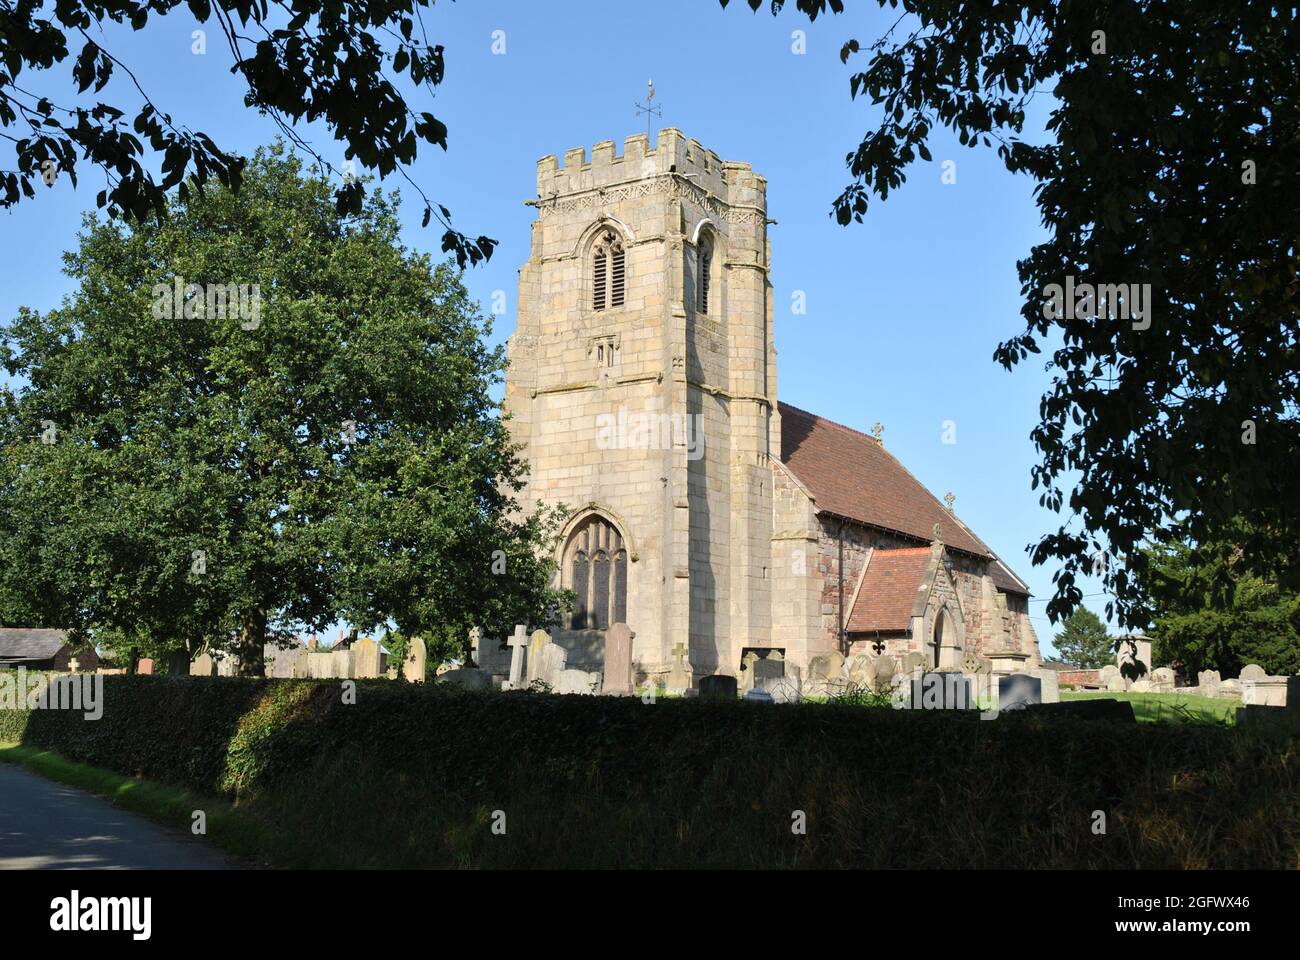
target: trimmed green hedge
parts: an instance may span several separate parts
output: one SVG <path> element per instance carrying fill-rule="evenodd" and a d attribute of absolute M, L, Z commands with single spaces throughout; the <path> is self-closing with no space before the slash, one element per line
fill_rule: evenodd
<path fill-rule="evenodd" d="M 340 682 L 106 676 L 104 719 L 87 723 L 78 712 L 0 712 L 0 739 L 40 747 L 79 761 L 231 798 L 275 827 L 286 842 L 272 854 L 278 862 L 303 866 L 980 867 L 1300 867 L 1300 763 L 1292 738 L 1206 724 L 1138 725 L 1023 716 L 981 722 L 977 716 L 809 704 L 789 706 L 682 699 L 643 704 L 640 699 L 467 692 L 440 686 L 358 680 L 356 704 L 343 704 Z M 807 835 L 791 832 L 795 810 L 806 814 Z M 1106 813 L 1106 835 L 1092 833 L 1096 809 Z"/>

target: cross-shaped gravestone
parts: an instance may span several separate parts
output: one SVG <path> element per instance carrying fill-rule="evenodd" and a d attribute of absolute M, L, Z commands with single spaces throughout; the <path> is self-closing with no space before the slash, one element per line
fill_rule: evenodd
<path fill-rule="evenodd" d="M 70 659 L 68 664 L 70 672 L 77 672 L 80 667 L 79 660 L 74 657 Z"/>
<path fill-rule="evenodd" d="M 507 641 L 512 650 L 509 680 L 509 689 L 518 689 L 522 681 L 524 649 L 529 641 L 525 624 L 517 624 L 514 633 Z"/>
<path fill-rule="evenodd" d="M 686 668 L 684 660 L 687 649 L 686 645 L 679 641 L 673 647 L 674 662 L 667 681 L 667 687 L 674 692 L 683 692 L 691 686 L 691 677 Z"/>

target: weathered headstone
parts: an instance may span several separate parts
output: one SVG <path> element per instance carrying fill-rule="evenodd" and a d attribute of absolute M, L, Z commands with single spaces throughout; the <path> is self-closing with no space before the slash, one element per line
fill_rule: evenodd
<path fill-rule="evenodd" d="M 557 682 L 559 673 L 567 667 L 567 650 L 555 643 L 551 642 L 545 645 L 542 649 L 540 657 L 541 661 L 538 678 L 553 688 Z"/>
<path fill-rule="evenodd" d="M 774 697 L 768 692 L 760 688 L 753 688 L 745 693 L 743 699 L 748 702 L 774 703 Z"/>
<path fill-rule="evenodd" d="M 702 698 L 736 699 L 737 694 L 737 681 L 734 676 L 720 675 L 709 675 L 701 678 L 699 682 L 699 693 Z"/>
<path fill-rule="evenodd" d="M 1239 675 L 1239 680 L 1243 682 L 1247 681 L 1262 680 L 1267 677 L 1266 671 L 1258 665 L 1254 664 L 1250 664 L 1242 668 Z"/>
<path fill-rule="evenodd" d="M 524 651 L 529 642 L 525 626 L 517 623 L 514 633 L 507 641 L 512 650 L 509 678 L 502 686 L 506 689 L 520 689 L 523 682 L 523 673 Z"/>
<path fill-rule="evenodd" d="M 837 650 L 830 653 L 815 656 L 809 661 L 808 674 L 809 681 L 813 683 L 842 679 L 845 659 Z"/>
<path fill-rule="evenodd" d="M 603 693 L 620 695 L 632 693 L 633 688 L 632 665 L 632 644 L 633 634 L 628 625 L 624 623 L 615 623 L 607 630 L 606 639 L 603 678 Z"/>
<path fill-rule="evenodd" d="M 1045 669 L 1032 674 L 1041 681 L 1041 703 L 1056 703 L 1060 701 L 1059 690 L 1059 678 L 1056 670 Z"/>
<path fill-rule="evenodd" d="M 350 647 L 345 649 L 335 649 L 330 652 L 334 662 L 333 670 L 335 679 L 345 679 L 354 677 L 354 650 Z M 413 638 L 412 643 L 413 647 L 418 638 Z M 421 650 L 423 645 L 421 640 Z"/>
<path fill-rule="evenodd" d="M 528 685 L 538 679 L 541 671 L 541 654 L 544 647 L 551 642 L 551 637 L 545 630 L 537 629 L 530 635 L 528 646 L 526 668 L 526 678 Z"/>
<path fill-rule="evenodd" d="M 891 689 L 893 680 L 897 672 L 897 664 L 893 657 L 886 655 L 882 655 L 875 660 L 873 664 L 874 685 L 877 692 L 882 692 Z"/>
<path fill-rule="evenodd" d="M 469 690 L 489 690 L 492 686 L 491 675 L 479 668 L 461 668 L 449 670 L 438 677 L 438 683 L 446 683 Z"/>
<path fill-rule="evenodd" d="M 406 681 L 416 683 L 423 683 L 426 677 L 427 657 L 427 651 L 425 643 L 420 636 L 414 636 L 410 638 L 402 668 L 402 675 Z"/>
<path fill-rule="evenodd" d="M 1206 670 L 1198 673 L 1198 690 L 1200 694 L 1205 696 L 1214 697 L 1218 695 L 1221 683 L 1220 673 L 1215 670 Z"/>
<path fill-rule="evenodd" d="M 1027 674 L 1011 674 L 998 678 L 999 711 L 1022 709 L 1032 704 L 1042 704 L 1042 685 L 1040 679 Z"/>
<path fill-rule="evenodd" d="M 564 669 L 557 675 L 553 690 L 555 694 L 578 695 L 592 695 L 600 692 L 601 686 L 601 677 L 599 673 L 585 671 L 577 669 Z"/>
<path fill-rule="evenodd" d="M 352 646 L 354 676 L 358 678 L 377 678 L 383 675 L 383 659 L 379 644 L 374 639 L 364 638 Z"/>
<path fill-rule="evenodd" d="M 190 667 L 190 676 L 204 676 L 208 677 L 216 675 L 216 665 L 214 659 L 208 653 L 203 653 L 194 659 Z"/>
<path fill-rule="evenodd" d="M 314 679 L 334 679 L 335 662 L 331 651 L 317 649 L 308 653 L 308 676 Z"/>
<path fill-rule="evenodd" d="M 1219 689 L 1219 697 L 1224 698 L 1239 699 L 1242 694 L 1242 685 L 1240 681 L 1234 678 L 1230 678 L 1221 681 Z"/>
<path fill-rule="evenodd" d="M 802 699 L 801 686 L 797 678 L 790 676 L 783 676 L 778 678 L 765 680 L 760 688 L 769 694 L 775 703 L 799 703 Z"/>
<path fill-rule="evenodd" d="M 918 670 L 924 670 L 926 666 L 926 659 L 923 654 L 913 651 L 904 655 L 903 662 L 903 671 L 907 673 L 911 673 Z"/>
<path fill-rule="evenodd" d="M 672 652 L 673 662 L 668 675 L 666 688 L 668 692 L 678 694 L 683 693 L 691 687 L 691 674 L 685 663 L 687 648 L 683 643 L 677 642 L 674 646 Z"/>
<path fill-rule="evenodd" d="M 1242 701 L 1244 705 L 1270 706 L 1281 707 L 1286 705 L 1288 694 L 1288 682 L 1286 677 L 1265 677 L 1264 679 L 1248 680 L 1242 683 L 1243 691 Z"/>
<path fill-rule="evenodd" d="M 872 658 L 865 654 L 860 654 L 851 657 L 846 661 L 845 672 L 851 686 L 862 689 L 869 688 L 873 685 L 874 675 L 874 666 Z"/>
<path fill-rule="evenodd" d="M 470 629 L 468 637 L 470 648 L 470 657 L 475 666 L 482 667 L 480 660 L 483 636 L 483 631 L 479 626 L 475 626 Z"/>
<path fill-rule="evenodd" d="M 1127 684 L 1121 673 L 1120 668 L 1112 663 L 1100 668 L 1099 675 L 1100 680 L 1108 692 L 1122 692 L 1127 688 Z"/>
<path fill-rule="evenodd" d="M 155 663 L 152 658 L 143 658 L 137 662 L 137 673 L 140 675 L 153 675 Z"/>
<path fill-rule="evenodd" d="M 1167 666 L 1154 669 L 1150 673 L 1151 688 L 1152 692 L 1171 692 L 1175 689 L 1176 679 L 1175 671 Z"/>

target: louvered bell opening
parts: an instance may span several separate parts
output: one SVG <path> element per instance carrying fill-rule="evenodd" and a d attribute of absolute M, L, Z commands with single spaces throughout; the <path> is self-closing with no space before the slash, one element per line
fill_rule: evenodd
<path fill-rule="evenodd" d="M 606 303 L 607 273 L 607 257 L 603 249 L 597 252 L 594 261 L 593 286 L 593 310 L 604 310 Z"/>
<path fill-rule="evenodd" d="M 623 250 L 619 249 L 613 252 L 612 257 L 613 262 L 612 269 L 610 302 L 612 306 L 622 306 L 624 302 L 625 278 L 625 259 Z"/>
<path fill-rule="evenodd" d="M 699 298 L 699 311 L 707 314 L 709 307 L 709 292 L 711 255 L 706 251 L 701 251 L 700 255 Z"/>

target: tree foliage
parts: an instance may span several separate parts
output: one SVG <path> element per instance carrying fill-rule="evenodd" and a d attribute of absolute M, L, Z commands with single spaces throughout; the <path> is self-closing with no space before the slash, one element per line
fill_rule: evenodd
<path fill-rule="evenodd" d="M 1300 594 L 1283 589 L 1276 580 L 1253 575 L 1240 546 L 1230 541 L 1199 546 L 1177 541 L 1146 550 L 1150 561 L 1150 587 L 1156 649 L 1162 662 L 1179 662 L 1191 673 L 1214 668 L 1224 677 L 1237 676 L 1246 664 L 1257 664 L 1273 675 L 1300 674 Z"/>
<path fill-rule="evenodd" d="M 320 630 L 340 618 L 363 630 L 389 625 L 408 634 L 478 625 L 500 633 L 516 622 L 543 622 L 561 597 L 549 590 L 548 516 L 519 514 L 515 501 L 524 470 L 489 393 L 504 369 L 504 351 L 484 345 L 489 321 L 480 318 L 455 269 L 400 246 L 394 196 L 374 192 L 357 215 L 339 215 L 328 182 L 278 146 L 255 157 L 238 193 L 222 188 L 175 199 L 164 221 L 124 224 L 87 215 L 78 248 L 64 257 L 77 288 L 60 308 L 41 313 L 25 308 L 0 335 L 0 362 L 21 385 L 0 391 L 0 619 L 101 632 L 116 646 L 160 656 L 177 647 L 237 649 L 255 660 L 265 640 L 298 628 Z"/>
<path fill-rule="evenodd" d="M 1115 661 L 1115 651 L 1105 626 L 1097 615 L 1086 608 L 1079 607 L 1064 621 L 1062 629 L 1056 634 L 1053 642 L 1063 661 L 1084 669 L 1098 669 Z"/>
<path fill-rule="evenodd" d="M 421 193 L 426 227 L 435 218 L 444 228 L 442 247 L 464 265 L 489 257 L 496 242 L 484 236 L 472 239 L 452 228 L 447 208 L 429 199 L 402 169 L 415 161 L 421 143 L 447 148 L 448 127 L 433 114 L 411 106 L 399 87 L 400 75 L 432 97 L 445 72 L 444 46 L 430 42 L 421 13 L 433 0 L 274 0 L 58 0 L 49 16 L 42 0 L 0 0 L 0 125 L 13 145 L 14 169 L 0 170 L 0 205 L 7 207 L 35 196 L 38 184 L 64 175 L 76 186 L 79 158 L 99 169 L 106 187 L 97 194 L 97 205 L 113 214 L 138 220 L 167 212 L 167 191 L 199 189 L 210 180 L 237 189 L 245 160 L 222 149 L 210 136 L 171 116 L 140 83 L 130 67 L 106 49 L 103 28 L 109 20 L 141 32 L 160 17 L 186 14 L 221 37 L 235 73 L 247 84 L 246 105 L 273 119 L 286 137 L 326 169 L 339 172 L 294 131 L 299 121 L 321 121 L 344 149 L 344 157 L 383 177 L 397 172 Z M 30 79 L 69 62 L 76 93 L 63 100 L 32 93 Z M 348 172 L 334 194 L 339 212 L 359 212 L 365 195 L 362 181 Z M 126 99 L 106 102 L 97 97 L 115 76 L 130 88 Z M 160 163 L 161 180 L 149 167 Z"/>
<path fill-rule="evenodd" d="M 846 159 L 852 180 L 833 204 L 840 224 L 863 220 L 871 197 L 886 198 L 916 161 L 932 161 L 928 142 L 936 128 L 947 127 L 968 147 L 995 147 L 1009 171 L 1030 175 L 1047 237 L 1018 262 L 1024 330 L 998 346 L 994 359 L 1010 369 L 1057 343 L 1045 366 L 1052 376 L 1032 438 L 1041 456 L 1032 478 L 1044 505 L 1064 515 L 1060 527 L 1030 547 L 1033 563 L 1060 562 L 1048 615 L 1064 617 L 1082 598 L 1076 577 L 1089 572 L 1102 577 L 1122 624 L 1142 626 L 1149 557 L 1139 549 L 1146 537 L 1214 541 L 1239 517 L 1248 523 L 1242 564 L 1295 588 L 1300 582 L 1300 538 L 1295 509 L 1300 495 L 1300 299 L 1296 245 L 1300 208 L 1300 33 L 1295 6 L 1239 0 L 1035 0 L 998 4 L 953 3 L 948 0 L 889 0 L 902 13 L 887 33 L 871 44 L 851 39 L 840 50 L 843 62 L 867 62 L 849 78 L 850 95 L 871 101 L 879 121 Z M 1147 316 L 1138 322 L 1082 302 L 1060 315 L 1044 303 L 1049 290 L 1071 278 L 1081 283 L 1151 285 Z M 1026 108 L 1034 95 L 1054 96 L 1045 143 L 1024 134 Z M 844 9 L 838 1 L 800 0 L 796 7 L 809 17 Z"/>

